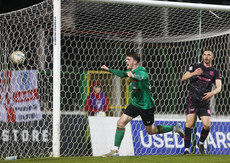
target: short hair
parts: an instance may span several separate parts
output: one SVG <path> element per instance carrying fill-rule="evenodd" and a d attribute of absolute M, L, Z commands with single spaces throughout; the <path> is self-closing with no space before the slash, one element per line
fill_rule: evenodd
<path fill-rule="evenodd" d="M 213 51 L 210 49 L 205 49 L 204 48 L 203 53 L 206 51 L 210 51 L 212 54 L 213 55 L 214 55 Z"/>
<path fill-rule="evenodd" d="M 139 54 L 135 53 L 129 53 L 125 56 L 131 57 L 135 60 L 136 60 L 138 64 L 140 62 L 140 58 Z"/>

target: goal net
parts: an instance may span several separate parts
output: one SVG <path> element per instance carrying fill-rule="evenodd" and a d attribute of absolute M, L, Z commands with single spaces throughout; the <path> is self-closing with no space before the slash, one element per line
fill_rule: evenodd
<path fill-rule="evenodd" d="M 155 7 L 153 2 L 146 4 L 137 4 L 130 2 L 119 3 L 69 0 L 61 2 L 61 91 L 60 156 L 98 156 L 108 152 L 113 145 L 117 121 L 132 98 L 129 78 L 120 78 L 110 73 L 101 71 L 100 66 L 105 65 L 113 69 L 126 70 L 125 55 L 130 52 L 134 51 L 141 55 L 141 65 L 146 68 L 150 76 L 151 91 L 157 105 L 155 113 L 155 124 L 173 125 L 180 121 L 185 129 L 185 113 L 188 82 L 181 82 L 182 75 L 192 63 L 201 62 L 203 49 L 212 49 L 215 56 L 214 65 L 220 70 L 223 77 L 222 91 L 211 100 L 212 128 L 205 144 L 206 151 L 211 154 L 230 154 L 230 137 L 230 120 L 229 80 L 230 72 L 229 63 L 230 51 L 229 36 L 230 30 L 230 11 L 190 9 L 171 7 Z M 45 1 L 39 4 L 20 10 L 0 15 L 0 58 L 1 62 L 0 67 L 0 127 L 0 158 L 13 155 L 24 158 L 52 156 L 53 104 L 53 54 L 53 4 L 49 1 Z M 146 133 L 141 119 L 137 116 L 126 128 L 126 133 L 120 149 L 120 155 L 165 155 L 182 154 L 184 150 L 184 143 L 178 134 L 172 133 L 151 136 Z M 100 86 L 107 100 L 105 115 L 95 112 L 93 117 L 86 109 L 93 106 L 87 102 L 95 84 Z M 10 54 L 18 50 L 23 52 L 26 58 L 24 63 L 16 65 L 10 60 Z M 194 143 L 198 140 L 202 125 L 198 119 L 197 132 L 193 139 Z M 195 145 L 193 152 L 199 153 Z"/>

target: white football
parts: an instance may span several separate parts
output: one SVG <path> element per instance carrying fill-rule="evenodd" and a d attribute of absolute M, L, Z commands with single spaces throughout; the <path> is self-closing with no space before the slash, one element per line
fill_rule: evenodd
<path fill-rule="evenodd" d="M 25 54 L 23 52 L 19 51 L 16 51 L 12 53 L 10 57 L 13 63 L 18 64 L 20 64 L 24 62 L 25 58 Z"/>

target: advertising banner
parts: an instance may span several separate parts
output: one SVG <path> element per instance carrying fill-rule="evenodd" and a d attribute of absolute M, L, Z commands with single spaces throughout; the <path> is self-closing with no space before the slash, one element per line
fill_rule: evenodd
<path fill-rule="evenodd" d="M 52 144 L 53 118 L 52 114 L 43 114 L 41 120 L 35 121 L 31 121 L 16 123 L 0 122 L 0 145 L 1 157 L 9 156 L 27 157 L 52 156 Z M 61 133 L 60 152 L 61 156 L 84 156 L 91 155 L 88 145 L 87 140 L 86 133 L 87 119 L 85 115 L 73 114 L 61 114 L 61 124 L 60 129 Z"/>
<path fill-rule="evenodd" d="M 0 121 L 7 122 L 23 122 L 28 121 L 41 120 L 42 116 L 39 99 L 38 88 L 37 84 L 38 78 L 38 74 L 37 70 L 26 70 L 24 71 L 8 71 L 0 72 Z"/>
<path fill-rule="evenodd" d="M 117 122 L 119 119 L 119 117 L 99 117 L 89 116 L 88 119 L 89 119 L 89 123 L 90 135 L 92 146 L 93 156 L 101 156 L 106 153 L 110 152 L 110 151 L 114 145 L 114 139 L 116 130 L 116 126 Z M 120 156 L 133 156 L 134 154 L 133 143 L 130 124 L 127 124 L 125 133 L 119 152 Z"/>
<path fill-rule="evenodd" d="M 174 155 L 183 154 L 184 150 L 184 140 L 177 133 L 173 132 L 163 133 L 165 134 L 148 135 L 142 122 L 143 121 L 136 119 L 138 120 L 132 120 L 126 127 L 125 135 L 123 140 L 119 151 L 120 155 L 125 156 L 133 155 L 137 156 L 144 155 Z M 114 144 L 114 140 L 116 128 L 116 124 L 119 118 L 120 117 L 89 117 L 90 131 L 93 153 L 94 156 L 100 156 L 110 151 Z M 230 150 L 228 150 L 230 147 L 230 122 L 218 121 L 212 121 L 210 133 L 205 142 L 205 149 L 208 154 L 226 155 L 230 155 Z M 159 120 L 155 121 L 155 125 L 161 124 L 162 125 L 174 125 L 179 121 L 171 120 Z M 197 121 L 197 128 L 196 141 L 199 142 L 200 133 L 203 127 L 201 121 Z M 183 129 L 185 128 L 185 121 L 181 121 Z M 198 147 L 196 145 L 196 154 L 200 154 Z M 192 151 L 192 149 L 189 150 Z"/>
<path fill-rule="evenodd" d="M 132 135 L 134 151 L 134 155 L 168 155 L 183 154 L 184 150 L 184 141 L 177 133 L 171 132 L 163 134 L 148 135 L 143 124 L 141 120 L 131 120 Z M 211 125 L 211 129 L 206 142 L 205 143 L 205 148 L 207 153 L 211 154 L 226 155 L 230 155 L 230 150 L 228 150 L 230 147 L 230 122 L 223 122 L 213 121 Z M 196 141 L 199 141 L 200 133 L 203 127 L 200 120 L 197 124 L 197 128 Z M 168 125 L 173 125 L 178 121 L 155 121 L 155 125 L 161 124 Z M 198 147 L 196 145 L 196 154 L 200 154 Z M 185 126 L 185 122 L 181 122 L 183 127 Z M 192 149 L 189 150 L 192 151 Z"/>

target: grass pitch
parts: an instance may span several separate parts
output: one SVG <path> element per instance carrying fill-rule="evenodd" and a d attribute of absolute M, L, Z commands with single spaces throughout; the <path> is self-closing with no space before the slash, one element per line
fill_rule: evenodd
<path fill-rule="evenodd" d="M 203 155 L 205 156 L 199 155 L 185 155 L 187 156 L 181 155 L 154 155 L 152 156 L 133 156 L 127 157 L 129 156 L 113 157 L 108 158 L 98 157 L 70 157 L 52 158 L 22 159 L 6 161 L 0 161 L 0 162 L 19 163 L 28 163 L 32 162 L 37 163 L 100 163 L 104 162 L 107 163 L 113 163 L 117 162 L 120 163 L 230 163 L 230 155 Z"/>

